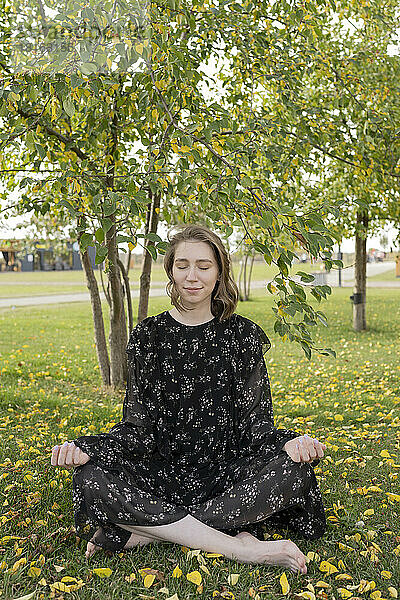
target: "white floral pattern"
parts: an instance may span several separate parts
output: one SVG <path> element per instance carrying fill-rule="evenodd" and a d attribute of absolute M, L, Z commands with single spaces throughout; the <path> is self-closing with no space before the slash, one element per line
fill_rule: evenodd
<path fill-rule="evenodd" d="M 79 437 L 73 442 L 91 457 L 91 461 L 74 469 L 73 480 L 74 519 L 78 536 L 89 541 L 92 537 L 98 545 L 114 553 L 123 548 L 131 534 L 115 523 L 134 525 L 163 525 L 177 521 L 189 514 L 210 526 L 231 534 L 245 529 L 263 540 L 263 526 L 286 527 L 303 537 L 313 539 L 321 537 L 326 529 L 324 505 L 313 468 L 320 460 L 309 463 L 295 463 L 283 449 L 285 442 L 302 434 L 294 431 L 275 428 L 269 380 L 263 356 L 271 344 L 261 327 L 249 319 L 235 313 L 223 322 L 216 318 L 197 326 L 184 325 L 175 320 L 168 311 L 143 319 L 132 331 L 127 349 L 129 371 L 122 420 L 107 433 Z"/>

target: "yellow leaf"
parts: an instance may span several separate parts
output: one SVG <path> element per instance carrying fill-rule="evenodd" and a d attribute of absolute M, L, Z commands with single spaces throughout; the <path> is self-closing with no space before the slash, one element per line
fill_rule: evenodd
<path fill-rule="evenodd" d="M 329 588 L 332 586 L 326 582 L 322 580 L 319 580 L 315 585 L 315 587 L 328 588 Z"/>
<path fill-rule="evenodd" d="M 27 574 L 30 577 L 36 577 L 40 575 L 41 573 L 41 568 L 31 566 Z"/>
<path fill-rule="evenodd" d="M 237 582 L 239 578 L 239 574 L 235 573 L 228 575 L 228 581 L 229 585 L 236 585 Z"/>
<path fill-rule="evenodd" d="M 66 583 L 78 583 L 78 580 L 76 578 L 68 576 L 64 576 L 61 580 L 61 582 Z"/>
<path fill-rule="evenodd" d="M 343 421 L 343 416 L 340 414 L 335 414 L 334 417 L 335 420 L 338 421 Z"/>
<path fill-rule="evenodd" d="M 112 570 L 109 568 L 95 568 L 94 570 L 93 568 L 93 572 L 101 578 L 110 577 L 111 573 L 112 575 Z"/>
<path fill-rule="evenodd" d="M 54 584 L 50 584 L 50 587 L 52 591 L 58 591 L 65 592 L 69 592 L 69 587 L 60 581 L 61 582 L 55 582 Z"/>
<path fill-rule="evenodd" d="M 60 571 L 65 570 L 65 567 L 64 566 L 54 565 L 54 567 L 57 573 L 62 572 Z"/>
<path fill-rule="evenodd" d="M 400 495 L 387 492 L 386 493 L 386 494 L 390 500 L 397 501 L 395 502 L 400 502 Z"/>
<path fill-rule="evenodd" d="M 376 585 L 375 581 L 371 581 L 369 582 L 365 580 L 361 580 L 359 586 L 357 590 L 360 593 L 364 593 L 371 590 L 375 589 Z"/>
<path fill-rule="evenodd" d="M 309 551 L 305 557 L 311 561 L 315 560 L 319 560 L 320 558 L 320 556 L 316 553 L 312 551 Z"/>
<path fill-rule="evenodd" d="M 392 576 L 392 572 L 388 571 L 381 571 L 381 575 L 383 578 L 390 579 Z"/>
<path fill-rule="evenodd" d="M 373 600 L 377 600 L 381 598 L 382 594 L 382 592 L 378 590 L 376 590 L 370 594 L 370 598 Z"/>
<path fill-rule="evenodd" d="M 352 580 L 352 577 L 349 575 L 345 573 L 337 575 L 335 577 L 336 580 Z"/>
<path fill-rule="evenodd" d="M 136 246 L 137 245 L 135 242 L 135 244 L 132 242 L 128 242 L 128 246 L 130 250 L 133 250 Z"/>
<path fill-rule="evenodd" d="M 173 596 L 169 596 L 171 597 L 164 599 L 167 600 L 179 600 L 179 598 L 176 592 Z"/>
<path fill-rule="evenodd" d="M 182 576 L 182 571 L 179 566 L 176 566 L 173 571 L 172 574 L 172 576 L 178 578 Z"/>
<path fill-rule="evenodd" d="M 380 455 L 381 457 L 390 458 L 390 453 L 386 450 L 382 450 L 380 453 Z"/>
<path fill-rule="evenodd" d="M 35 591 L 27 595 L 21 596 L 17 598 L 13 599 L 16 600 L 29 600 L 35 597 L 36 593 Z"/>
<path fill-rule="evenodd" d="M 352 596 L 353 595 L 352 592 L 344 588 L 338 588 L 338 591 L 341 597 L 346 599 Z"/>
<path fill-rule="evenodd" d="M 322 561 L 319 567 L 319 570 L 322 572 L 326 572 L 328 575 L 334 573 L 338 572 L 338 569 L 333 565 L 327 561 Z"/>
<path fill-rule="evenodd" d="M 206 566 L 202 564 L 199 568 L 201 569 L 209 575 L 211 575 L 210 572 Z"/>
<path fill-rule="evenodd" d="M 298 597 L 307 599 L 308 600 L 316 600 L 316 597 L 314 593 L 310 591 L 303 591 L 305 592 L 296 593 L 295 596 L 296 600 Z"/>
<path fill-rule="evenodd" d="M 398 599 L 398 593 L 396 588 L 390 586 L 389 588 L 388 586 L 388 590 L 390 597 Z"/>
<path fill-rule="evenodd" d="M 202 580 L 202 577 L 199 571 L 194 571 L 187 574 L 186 577 L 189 581 L 199 586 Z"/>
<path fill-rule="evenodd" d="M 280 580 L 280 582 L 282 590 L 283 595 L 287 595 L 288 594 L 290 590 L 290 586 L 287 579 L 286 573 L 285 572 L 281 575 Z"/>
<path fill-rule="evenodd" d="M 375 511 L 373 510 L 375 509 L 367 509 L 363 514 L 364 516 L 368 516 L 373 515 Z"/>
<path fill-rule="evenodd" d="M 142 43 L 140 43 L 135 45 L 135 49 L 138 54 L 142 55 L 143 50 L 143 46 L 144 47 Z"/>
<path fill-rule="evenodd" d="M 26 558 L 22 558 L 15 562 L 10 571 L 11 573 L 15 573 L 19 568 L 19 567 L 23 565 L 27 562 Z"/>
<path fill-rule="evenodd" d="M 144 581 L 144 586 L 147 588 L 151 587 L 151 586 L 155 579 L 155 575 L 153 574 L 149 574 L 145 576 Z"/>

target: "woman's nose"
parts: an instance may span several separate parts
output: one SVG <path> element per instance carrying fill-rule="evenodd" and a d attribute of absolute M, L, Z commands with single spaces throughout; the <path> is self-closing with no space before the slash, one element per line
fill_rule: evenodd
<path fill-rule="evenodd" d="M 196 280 L 197 278 L 197 276 L 195 268 L 189 268 L 188 274 L 187 275 L 187 279 L 190 280 Z"/>

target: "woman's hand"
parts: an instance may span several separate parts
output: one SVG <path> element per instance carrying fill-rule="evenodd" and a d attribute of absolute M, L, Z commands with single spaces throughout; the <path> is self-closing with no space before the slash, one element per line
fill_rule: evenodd
<path fill-rule="evenodd" d="M 327 446 L 316 439 L 306 435 L 287 441 L 283 448 L 292 459 L 296 462 L 311 462 L 316 459 L 321 459 L 324 455 L 324 450 L 326 450 Z"/>
<path fill-rule="evenodd" d="M 52 448 L 51 465 L 69 469 L 85 464 L 90 460 L 90 456 L 84 452 L 72 442 L 66 442 L 61 446 L 57 445 Z"/>

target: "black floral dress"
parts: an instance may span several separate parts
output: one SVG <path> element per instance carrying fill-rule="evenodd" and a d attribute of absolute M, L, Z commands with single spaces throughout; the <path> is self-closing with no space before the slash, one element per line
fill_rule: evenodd
<path fill-rule="evenodd" d="M 131 534 L 117 524 L 148 526 L 171 524 L 189 514 L 208 525 L 231 535 L 245 529 L 263 540 L 263 526 L 284 526 L 308 540 L 321 537 L 327 528 L 322 498 L 312 465 L 320 463 L 295 463 L 283 449 L 284 443 L 302 434 L 294 431 L 275 428 L 269 380 L 263 356 L 271 345 L 261 326 L 236 313 L 222 322 L 215 318 L 203 324 L 192 326 L 180 323 L 167 311 L 145 319 L 133 329 L 127 348 L 128 377 L 122 420 L 107 433 L 79 437 L 73 442 L 92 458 L 73 472 L 73 497 L 75 526 L 78 536 L 113 552 L 121 551 Z"/>

